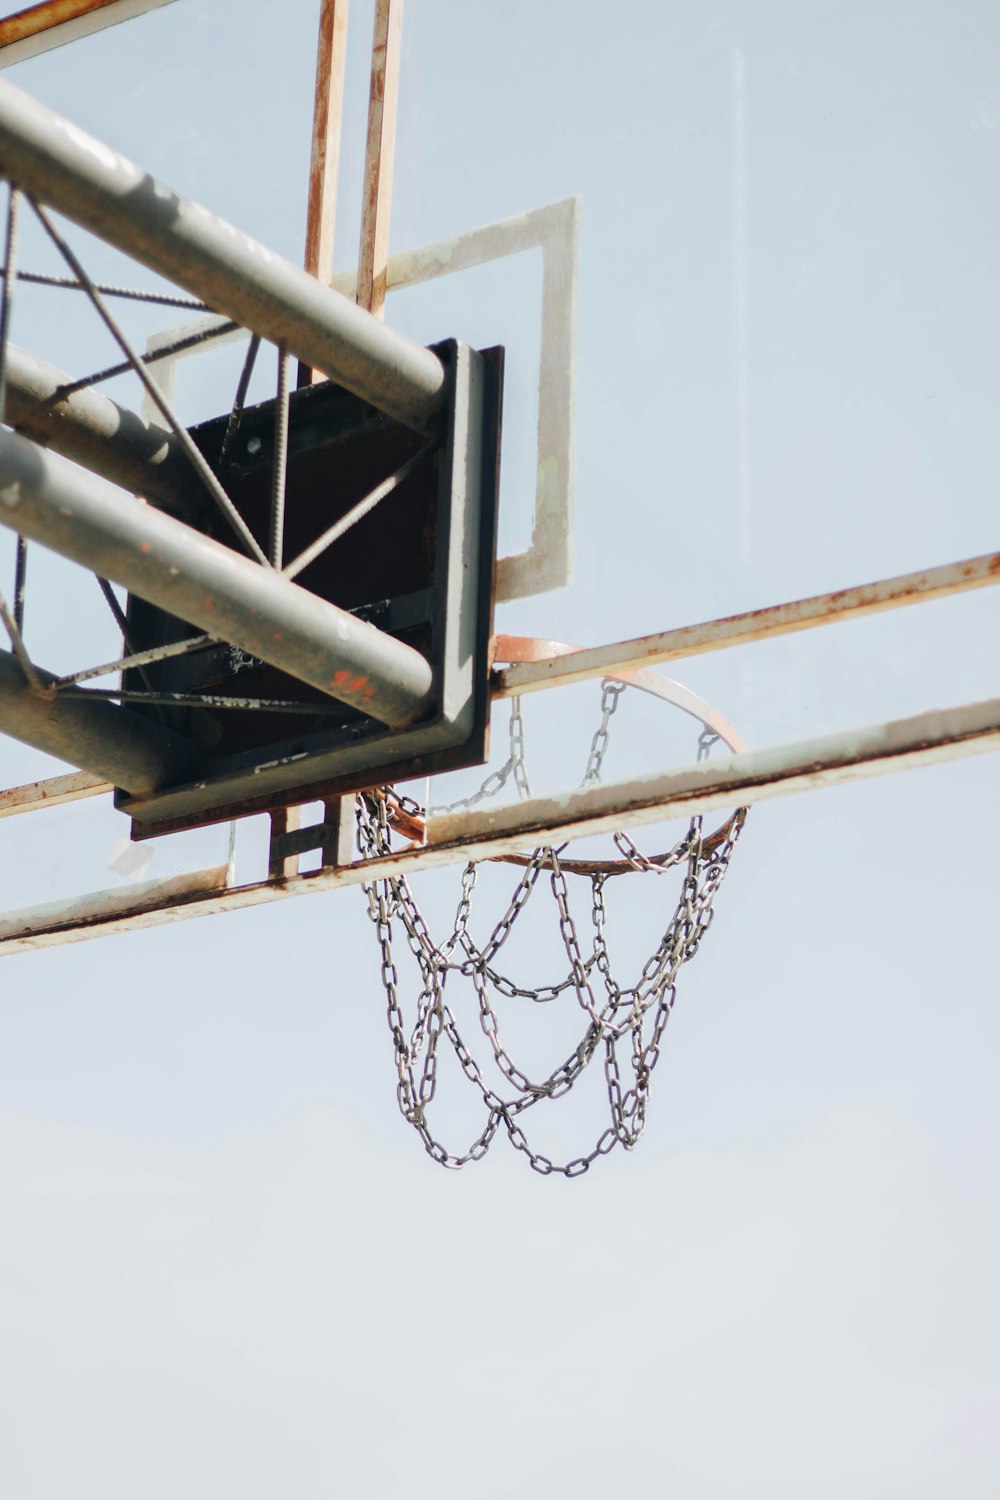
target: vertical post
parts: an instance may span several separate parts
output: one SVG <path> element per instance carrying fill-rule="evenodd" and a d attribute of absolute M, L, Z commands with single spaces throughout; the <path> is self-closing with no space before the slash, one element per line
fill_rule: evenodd
<path fill-rule="evenodd" d="M 342 127 L 348 0 L 322 0 L 319 25 L 304 269 L 326 285 L 332 275 L 337 195 Z M 300 362 L 298 374 L 299 387 L 325 378 Z"/>
<path fill-rule="evenodd" d="M 736 371 L 737 523 L 740 562 L 749 568 L 752 560 L 751 505 L 748 269 L 747 112 L 747 65 L 745 52 L 735 45 L 731 50 L 733 109 L 733 191 L 735 346 Z"/>
<path fill-rule="evenodd" d="M 15 261 L 20 199 L 20 190 L 11 183 L 9 190 L 2 284 L 0 295 L 0 423 L 6 420 L 6 396 L 8 372 L 7 348 L 10 334 L 11 306 L 16 276 Z"/>
<path fill-rule="evenodd" d="M 8 207 L 2 286 L 2 299 L 0 303 L 0 423 L 6 423 L 8 372 L 8 352 L 10 329 L 12 296 L 16 278 L 15 260 L 20 200 L 20 190 L 12 182 L 9 186 Z M 13 604 L 13 619 L 18 632 L 23 631 L 27 565 L 27 543 L 23 537 L 18 536 L 16 546 L 15 578 Z"/>
<path fill-rule="evenodd" d="M 381 318 L 384 308 L 400 59 L 403 0 L 376 0 L 361 233 L 356 301 L 359 305 Z"/>
<path fill-rule="evenodd" d="M 355 815 L 356 797 L 352 794 L 328 799 L 324 804 L 324 823 L 328 831 L 322 847 L 322 865 L 324 869 L 340 867 L 352 863 L 355 856 Z"/>
<path fill-rule="evenodd" d="M 301 826 L 302 807 L 294 806 L 273 810 L 270 814 L 270 842 L 268 879 L 273 880 L 291 879 L 298 873 L 299 857 L 297 853 L 286 853 L 283 849 L 283 836 L 298 831 Z"/>

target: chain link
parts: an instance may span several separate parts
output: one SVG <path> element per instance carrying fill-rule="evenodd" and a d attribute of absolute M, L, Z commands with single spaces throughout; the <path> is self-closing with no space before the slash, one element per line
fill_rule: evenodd
<path fill-rule="evenodd" d="M 611 717 L 616 711 L 621 695 L 625 689 L 625 684 L 611 679 L 603 679 L 601 686 L 601 721 L 593 737 L 589 753 L 587 765 L 581 785 L 585 787 L 600 782 L 604 759 L 610 740 L 609 726 Z"/>
<path fill-rule="evenodd" d="M 634 985 L 623 988 L 615 978 L 607 942 L 606 873 L 590 873 L 590 948 L 582 947 L 559 848 L 537 847 L 525 865 L 505 910 L 484 944 L 478 945 L 469 929 L 480 867 L 474 862 L 465 865 L 453 927 L 443 944 L 436 944 L 405 876 L 388 876 L 363 887 L 380 949 L 380 970 L 396 1067 L 398 1107 L 434 1161 L 453 1170 L 482 1159 L 501 1126 L 511 1144 L 540 1175 L 579 1176 L 618 1146 L 631 1151 L 644 1132 L 653 1074 L 661 1056 L 665 1028 L 674 1007 L 679 970 L 695 955 L 714 915 L 714 903 L 747 816 L 745 807 L 733 815 L 722 834 L 705 841 L 700 816 L 669 853 L 651 861 L 624 832 L 613 835 L 617 846 L 635 873 L 656 876 L 683 870 L 680 891 L 655 950 L 647 958 Z M 544 1100 L 555 1100 L 567 1093 L 600 1054 L 610 1120 L 588 1152 L 560 1164 L 533 1147 L 520 1117 Z M 586 1020 L 582 1036 L 571 1054 L 545 1077 L 534 1080 L 503 1044 L 496 999 L 550 1004 L 571 991 Z M 547 871 L 568 971 L 559 982 L 529 988 L 519 985 L 497 968 L 495 962 Z M 427 1118 L 437 1092 L 439 1046 L 444 1037 L 465 1077 L 479 1094 L 485 1112 L 482 1129 L 462 1155 L 449 1152 L 434 1136 Z M 395 810 L 416 818 L 424 815 L 419 803 L 383 787 L 357 798 L 357 841 L 364 860 L 390 853 Z M 521 704 L 512 698 L 508 761 L 468 797 L 437 812 L 464 810 L 495 795 L 512 779 L 520 799 L 530 795 Z M 507 1096 L 491 1086 L 473 1050 L 466 1044 L 445 994 L 447 980 L 471 983 L 478 1023 Z M 609 726 L 626 685 L 608 678 L 601 686 L 601 719 L 592 739 L 582 786 L 599 782 L 610 741 Z M 409 1032 L 400 999 L 400 976 L 394 948 L 394 923 L 401 927 L 420 982 Z M 706 727 L 698 740 L 698 761 L 705 760 L 719 736 Z"/>

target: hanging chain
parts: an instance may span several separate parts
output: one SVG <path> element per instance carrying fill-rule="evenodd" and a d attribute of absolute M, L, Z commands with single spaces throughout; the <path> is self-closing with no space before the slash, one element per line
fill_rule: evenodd
<path fill-rule="evenodd" d="M 747 813 L 741 808 L 712 840 L 705 840 L 700 816 L 668 854 L 651 861 L 625 833 L 614 834 L 615 843 L 634 872 L 656 876 L 683 869 L 680 891 L 659 941 L 633 985 L 623 988 L 615 978 L 607 942 L 606 872 L 590 874 L 590 950 L 582 946 L 560 850 L 541 846 L 528 858 L 506 907 L 484 944 L 477 943 L 469 927 L 480 868 L 474 861 L 465 866 L 452 931 L 437 945 L 405 876 L 388 876 L 363 887 L 381 951 L 381 975 L 396 1066 L 398 1107 L 434 1161 L 453 1169 L 482 1158 L 500 1127 L 535 1172 L 576 1177 L 618 1146 L 630 1151 L 644 1132 L 653 1072 L 660 1060 L 665 1029 L 675 1003 L 678 972 L 694 956 L 713 918 L 715 897 L 726 874 Z M 610 1121 L 588 1152 L 560 1165 L 532 1146 L 520 1118 L 531 1108 L 568 1093 L 596 1056 L 601 1056 Z M 546 1076 L 533 1079 L 503 1043 L 496 999 L 548 1004 L 570 994 L 583 1014 L 584 1030 L 574 1050 Z M 495 963 L 534 893 L 547 886 L 554 901 L 567 972 L 558 982 L 527 988 L 500 971 Z M 466 1078 L 480 1095 L 485 1113 L 483 1128 L 463 1154 L 450 1153 L 432 1134 L 427 1115 L 436 1097 L 439 1050 L 443 1036 Z M 358 846 L 363 859 L 390 854 L 395 811 L 422 817 L 424 810 L 413 800 L 384 787 L 357 798 Z M 512 780 L 521 800 L 530 795 L 520 698 L 511 699 L 509 755 L 502 767 L 489 775 L 474 794 L 439 811 L 466 810 L 495 795 Z M 445 997 L 449 977 L 453 985 L 471 982 L 476 1018 L 502 1082 L 492 1088 Z M 626 685 L 609 679 L 601 683 L 601 719 L 592 739 L 582 786 L 599 782 L 610 741 L 610 724 Z M 400 976 L 394 949 L 394 923 L 400 927 L 420 978 L 413 1023 L 408 1032 L 400 999 Z M 706 726 L 698 740 L 698 762 L 705 760 L 719 736 Z"/>
<path fill-rule="evenodd" d="M 617 709 L 620 698 L 625 689 L 625 684 L 606 678 L 602 681 L 601 720 L 592 740 L 587 765 L 582 783 L 584 787 L 600 782 L 603 761 L 610 741 L 609 725 L 611 718 Z"/>

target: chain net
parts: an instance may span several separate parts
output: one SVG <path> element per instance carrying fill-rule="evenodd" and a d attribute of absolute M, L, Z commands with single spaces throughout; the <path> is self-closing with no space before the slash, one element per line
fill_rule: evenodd
<path fill-rule="evenodd" d="M 480 865 L 466 864 L 453 929 L 443 942 L 436 942 L 405 876 L 387 876 L 363 887 L 381 951 L 381 976 L 395 1058 L 398 1107 L 434 1161 L 453 1170 L 482 1159 L 499 1131 L 539 1174 L 577 1177 L 618 1147 L 631 1151 L 644 1131 L 653 1073 L 660 1058 L 665 1029 L 675 1003 L 680 968 L 695 956 L 714 916 L 714 903 L 748 812 L 743 807 L 710 836 L 696 816 L 674 848 L 651 859 L 625 833 L 613 835 L 621 860 L 585 861 L 563 858 L 565 847 L 538 847 L 528 856 L 506 858 L 522 869 L 506 909 L 485 943 L 477 944 L 469 928 Z M 675 871 L 682 882 L 658 942 L 633 985 L 622 987 L 613 973 L 606 936 L 605 886 L 610 877 L 627 873 L 659 880 Z M 533 1146 L 528 1136 L 529 1112 L 541 1102 L 565 1096 L 597 1058 L 603 1068 L 608 1120 L 587 1152 L 558 1163 Z M 583 1030 L 575 1049 L 545 1077 L 532 1078 L 514 1059 L 501 1037 L 501 1002 L 575 1003 Z M 554 901 L 567 969 L 560 982 L 528 990 L 503 973 L 501 952 L 533 897 L 547 886 Z M 436 1095 L 442 1039 L 452 1049 L 464 1076 L 481 1099 L 483 1127 L 464 1151 L 450 1150 L 435 1137 L 428 1117 Z M 393 830 L 426 811 L 388 786 L 358 797 L 358 845 L 363 859 L 390 854 Z M 429 813 L 465 810 L 495 796 L 512 781 L 520 799 L 530 796 L 520 699 L 511 699 L 509 756 L 472 796 Z M 609 740 L 609 725 L 626 684 L 608 679 L 602 683 L 601 720 L 593 739 L 581 786 L 599 783 Z M 405 1015 L 396 940 L 400 932 L 416 968 L 416 998 Z M 571 905 L 568 874 L 589 890 L 587 940 Z M 698 761 L 706 759 L 719 736 L 707 726 L 698 739 Z M 482 1061 L 465 1037 L 480 1030 Z M 460 1011 L 456 990 L 470 1002 Z"/>

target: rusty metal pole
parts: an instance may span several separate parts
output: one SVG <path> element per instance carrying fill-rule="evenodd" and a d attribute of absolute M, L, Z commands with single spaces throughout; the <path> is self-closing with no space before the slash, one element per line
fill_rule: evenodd
<path fill-rule="evenodd" d="M 401 47 L 403 0 L 376 0 L 373 43 L 362 216 L 356 300 L 358 305 L 381 319 L 384 312 Z"/>
<path fill-rule="evenodd" d="M 341 144 L 348 8 L 348 0 L 322 0 L 319 23 L 304 268 L 308 274 L 327 286 L 332 275 Z M 299 364 L 298 386 L 321 382 L 326 377 L 306 364 Z"/>
<path fill-rule="evenodd" d="M 308 274 L 325 283 L 332 275 L 336 206 L 341 146 L 348 0 L 322 0 L 319 28 L 304 267 Z"/>

